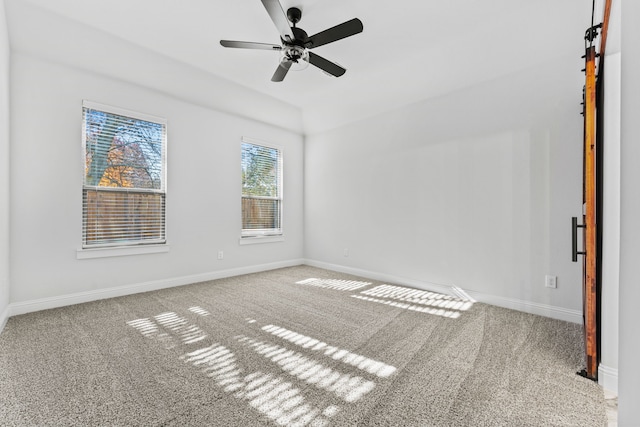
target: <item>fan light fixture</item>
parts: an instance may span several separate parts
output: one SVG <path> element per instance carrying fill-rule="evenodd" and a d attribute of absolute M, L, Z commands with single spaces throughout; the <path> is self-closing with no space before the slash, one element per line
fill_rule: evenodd
<path fill-rule="evenodd" d="M 309 51 L 305 48 L 298 46 L 287 46 L 281 51 L 280 62 L 287 61 L 291 63 L 289 70 L 296 71 L 300 71 L 306 69 L 309 65 Z"/>

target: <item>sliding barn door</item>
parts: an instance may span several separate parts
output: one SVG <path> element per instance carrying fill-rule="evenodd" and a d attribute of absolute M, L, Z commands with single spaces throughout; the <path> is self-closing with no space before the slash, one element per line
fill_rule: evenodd
<path fill-rule="evenodd" d="M 593 379 L 597 379 L 598 347 L 598 272 L 597 263 L 598 251 L 597 238 L 598 230 L 597 226 L 596 165 L 596 158 L 598 154 L 596 148 L 596 85 L 595 64 L 596 56 L 595 47 L 589 47 L 586 52 L 586 64 L 585 71 L 586 77 L 584 107 L 584 173 L 583 194 L 584 210 L 583 214 L 584 248 L 583 308 L 585 328 L 586 376 Z"/>
<path fill-rule="evenodd" d="M 596 26 L 592 25 L 587 31 L 585 37 L 585 78 L 583 111 L 584 125 L 583 157 L 584 161 L 583 186 L 583 212 L 582 225 L 578 224 L 577 218 L 572 219 L 573 241 L 573 262 L 577 261 L 578 255 L 584 255 L 583 294 L 583 305 L 586 367 L 580 374 L 590 379 L 597 380 L 600 345 L 600 318 L 602 247 L 602 230 L 597 224 L 602 224 L 603 178 L 603 134 L 604 64 L 608 25 L 611 7 L 611 0 L 605 0 L 603 22 Z M 577 249 L 577 228 L 582 228 L 584 249 L 579 253 Z M 600 51 L 597 55 L 594 43 L 600 29 Z"/>

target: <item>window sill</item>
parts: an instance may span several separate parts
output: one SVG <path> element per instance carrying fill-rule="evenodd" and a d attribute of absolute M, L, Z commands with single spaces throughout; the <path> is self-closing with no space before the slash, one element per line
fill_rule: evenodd
<path fill-rule="evenodd" d="M 76 255 L 77 259 L 88 259 L 112 257 L 137 255 L 169 252 L 170 248 L 168 244 L 160 244 L 156 245 L 149 245 L 129 247 L 116 247 L 87 249 L 78 249 Z"/>
<path fill-rule="evenodd" d="M 260 244 L 265 243 L 281 242 L 285 240 L 284 235 L 279 235 L 277 236 L 253 236 L 241 237 L 239 240 L 239 244 L 242 245 Z"/>

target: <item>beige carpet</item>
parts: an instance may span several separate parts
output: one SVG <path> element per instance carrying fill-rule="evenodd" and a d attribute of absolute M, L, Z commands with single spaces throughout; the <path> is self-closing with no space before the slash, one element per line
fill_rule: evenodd
<path fill-rule="evenodd" d="M 315 268 L 300 266 L 12 317 L 0 337 L 0 425 L 19 426 L 175 426 L 193 425 L 212 426 L 307 425 L 366 426 L 606 426 L 604 394 L 596 384 L 574 374 L 583 367 L 581 327 L 577 325 Z"/>

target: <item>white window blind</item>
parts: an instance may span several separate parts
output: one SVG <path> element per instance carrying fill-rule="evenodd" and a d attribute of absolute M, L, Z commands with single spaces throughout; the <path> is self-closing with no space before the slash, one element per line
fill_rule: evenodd
<path fill-rule="evenodd" d="M 242 143 L 242 237 L 250 237 L 276 235 L 282 235 L 282 182 L 283 158 L 281 149 L 264 143 L 255 141 L 248 138 L 243 138 Z"/>
<path fill-rule="evenodd" d="M 83 101 L 83 138 L 85 169 L 83 184 L 83 248 L 90 248 L 165 243 L 166 153 L 166 120 L 146 115 Z"/>

